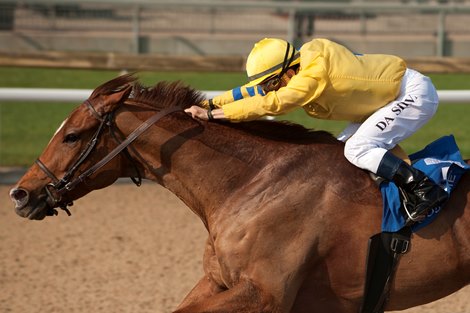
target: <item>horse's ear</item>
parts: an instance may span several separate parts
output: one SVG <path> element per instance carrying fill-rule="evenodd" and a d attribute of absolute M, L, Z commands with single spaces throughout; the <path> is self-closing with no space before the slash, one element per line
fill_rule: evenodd
<path fill-rule="evenodd" d="M 131 84 L 129 84 L 122 87 L 117 91 L 107 94 L 99 94 L 98 108 L 94 108 L 101 114 L 105 114 L 114 111 L 117 107 L 119 105 L 123 102 L 128 99 L 129 96 L 132 91 L 133 87 Z"/>
<path fill-rule="evenodd" d="M 133 87 L 133 86 L 129 84 L 123 87 L 118 91 L 109 95 L 105 96 L 105 102 L 109 102 L 109 104 L 119 104 L 128 99 Z"/>

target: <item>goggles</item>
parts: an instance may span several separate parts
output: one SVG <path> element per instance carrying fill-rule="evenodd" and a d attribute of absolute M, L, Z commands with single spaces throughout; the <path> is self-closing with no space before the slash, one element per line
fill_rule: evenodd
<path fill-rule="evenodd" d="M 280 73 L 275 75 L 271 76 L 259 84 L 262 88 L 265 93 L 279 89 L 282 81 L 282 76 L 287 72 L 289 64 L 291 64 L 294 59 L 300 55 L 298 53 L 296 56 L 296 52 L 294 48 L 292 51 L 290 58 L 289 55 L 289 51 L 291 46 L 290 43 L 287 43 L 286 54 L 285 52 L 284 60 L 282 64 L 282 69 Z"/>

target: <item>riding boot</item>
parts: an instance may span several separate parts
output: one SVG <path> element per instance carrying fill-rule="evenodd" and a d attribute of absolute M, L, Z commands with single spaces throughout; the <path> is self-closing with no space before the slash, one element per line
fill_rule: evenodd
<path fill-rule="evenodd" d="M 406 210 L 408 215 L 407 224 L 422 221 L 426 216 L 430 210 L 443 204 L 448 200 L 448 196 L 447 192 L 419 170 L 414 168 L 388 151 L 382 159 L 377 172 L 378 175 L 390 181 L 394 181 L 397 186 L 405 193 L 404 200 Z"/>

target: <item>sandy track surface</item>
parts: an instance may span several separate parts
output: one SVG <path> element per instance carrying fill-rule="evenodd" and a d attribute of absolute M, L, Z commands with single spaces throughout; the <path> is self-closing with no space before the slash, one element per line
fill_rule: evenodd
<path fill-rule="evenodd" d="M 28 313 L 45 312 L 104 312 L 108 313 L 131 312 L 145 313 L 150 312 L 164 313 L 172 311 L 202 275 L 202 254 L 206 233 L 200 220 L 173 195 L 158 185 L 146 182 L 142 187 L 138 188 L 130 184 L 117 184 L 100 191 L 96 191 L 77 201 L 71 209 L 71 218 L 61 212 L 58 217 L 48 218 L 42 221 L 31 221 L 17 217 L 8 198 L 9 186 L 0 185 L 0 312 Z M 468 287 L 453 295 L 431 304 L 403 311 L 407 313 L 470 313 L 470 288 Z"/>

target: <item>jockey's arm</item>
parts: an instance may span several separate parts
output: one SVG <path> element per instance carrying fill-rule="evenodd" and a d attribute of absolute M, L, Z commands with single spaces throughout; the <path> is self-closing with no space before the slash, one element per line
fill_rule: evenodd
<path fill-rule="evenodd" d="M 244 86 L 237 87 L 227 91 L 211 99 L 205 100 L 200 104 L 200 107 L 194 106 L 184 111 L 191 114 L 193 118 L 196 117 L 203 120 L 214 119 L 225 119 L 224 111 L 220 109 L 223 105 L 234 102 L 239 100 L 248 98 L 259 95 L 264 96 L 265 94 L 261 87 L 262 86 L 248 86 L 244 85 Z M 208 109 L 211 109 L 209 114 Z"/>
<path fill-rule="evenodd" d="M 228 103 L 234 102 L 239 100 L 252 97 L 258 95 L 264 96 L 265 94 L 260 86 L 252 86 L 252 87 L 244 85 L 244 86 L 237 87 L 227 91 L 213 98 L 208 100 L 204 100 L 201 104 L 202 107 L 206 109 L 213 108 L 219 108 Z"/>

